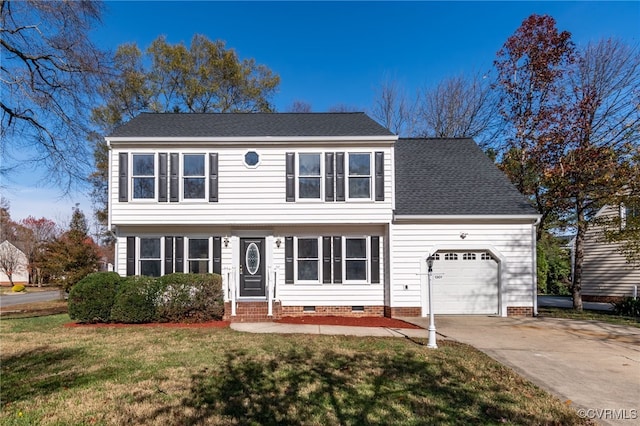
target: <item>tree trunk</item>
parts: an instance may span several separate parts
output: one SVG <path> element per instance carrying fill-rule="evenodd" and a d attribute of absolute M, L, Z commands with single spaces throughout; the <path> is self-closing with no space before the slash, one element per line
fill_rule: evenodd
<path fill-rule="evenodd" d="M 574 252 L 574 269 L 572 285 L 573 308 L 582 312 L 583 308 L 581 290 L 582 270 L 583 266 L 584 248 L 584 239 L 587 225 L 584 218 L 584 214 L 578 202 L 577 229 Z"/>

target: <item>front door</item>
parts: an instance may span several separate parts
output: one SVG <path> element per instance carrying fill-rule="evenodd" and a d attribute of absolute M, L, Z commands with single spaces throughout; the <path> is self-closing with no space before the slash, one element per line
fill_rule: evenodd
<path fill-rule="evenodd" d="M 240 297 L 257 297 L 264 298 L 266 294 L 264 267 L 265 260 L 264 253 L 265 238 L 241 238 L 240 241 Z"/>

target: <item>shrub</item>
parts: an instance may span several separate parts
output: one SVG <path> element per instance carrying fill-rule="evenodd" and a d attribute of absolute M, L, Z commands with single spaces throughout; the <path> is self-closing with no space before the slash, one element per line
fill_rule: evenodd
<path fill-rule="evenodd" d="M 635 299 L 632 297 L 626 297 L 619 301 L 612 303 L 613 309 L 614 314 L 622 316 L 636 317 L 640 317 L 640 299 Z"/>
<path fill-rule="evenodd" d="M 111 320 L 115 322 L 130 323 L 142 323 L 153 322 L 157 320 L 155 303 L 158 293 L 159 281 L 153 277 L 141 276 L 131 276 L 124 279 L 121 283 L 117 292 L 111 313 Z"/>
<path fill-rule="evenodd" d="M 158 320 L 171 322 L 188 321 L 199 322 L 222 319 L 224 312 L 224 302 L 221 276 L 217 274 L 189 274 L 175 273 L 160 277 L 160 291 L 156 300 Z"/>
<path fill-rule="evenodd" d="M 107 322 L 110 320 L 111 312 L 118 286 L 122 278 L 116 272 L 96 272 L 88 275 L 71 288 L 68 300 L 68 311 L 71 319 L 85 323 Z"/>
<path fill-rule="evenodd" d="M 17 284 L 12 287 L 12 292 L 21 292 L 25 291 L 25 286 L 21 284 Z"/>

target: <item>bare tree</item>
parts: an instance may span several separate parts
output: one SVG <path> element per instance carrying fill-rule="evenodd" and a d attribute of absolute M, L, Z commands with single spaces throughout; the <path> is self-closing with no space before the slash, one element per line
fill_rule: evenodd
<path fill-rule="evenodd" d="M 469 78 L 462 75 L 445 79 L 432 88 L 423 90 L 420 102 L 419 113 L 421 128 L 419 132 L 420 136 L 453 138 L 458 137 L 466 137 L 475 138 L 482 146 L 494 139 L 500 128 L 500 124 L 497 99 L 492 89 L 490 79 L 487 74 L 476 74 Z"/>
<path fill-rule="evenodd" d="M 416 100 L 412 102 L 408 100 L 405 90 L 401 87 L 397 80 L 386 79 L 380 85 L 375 92 L 374 106 L 371 112 L 373 118 L 392 132 L 398 135 L 407 136 L 414 136 L 417 124 L 417 105 Z"/>
<path fill-rule="evenodd" d="M 11 286 L 14 286 L 13 276 L 17 273 L 24 272 L 26 267 L 26 256 L 16 247 L 7 241 L 0 244 L 0 269 L 9 279 Z"/>
<path fill-rule="evenodd" d="M 312 107 L 311 104 L 305 101 L 298 100 L 294 100 L 290 107 L 288 109 L 289 112 L 296 113 L 308 113 L 312 111 Z"/>
<path fill-rule="evenodd" d="M 91 109 L 91 101 L 100 77 L 105 71 L 105 56 L 88 38 L 91 30 L 100 20 L 102 3 L 98 1 L 48 1 L 28 0 L 22 1 L 0 0 L 0 114 L 3 163 L 0 168 L 0 174 L 9 177 L 8 172 L 18 166 L 24 167 L 25 160 L 39 167 L 45 166 L 49 172 L 46 181 L 57 183 L 65 193 L 75 184 L 84 181 L 89 169 L 91 157 L 86 144 L 88 113 Z"/>

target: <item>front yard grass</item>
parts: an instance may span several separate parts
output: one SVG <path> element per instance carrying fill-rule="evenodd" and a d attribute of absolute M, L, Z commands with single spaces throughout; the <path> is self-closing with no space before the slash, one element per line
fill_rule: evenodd
<path fill-rule="evenodd" d="M 640 318 L 636 317 L 632 317 L 620 316 L 608 311 L 585 310 L 581 311 L 577 311 L 571 308 L 539 307 L 538 310 L 538 315 L 543 317 L 556 318 L 562 318 L 580 320 L 585 320 L 600 321 L 613 324 L 628 326 L 640 327 Z"/>
<path fill-rule="evenodd" d="M 367 338 L 338 336 L 246 334 L 223 328 L 172 329 L 157 327 L 100 328 L 96 327 L 64 327 L 70 320 L 67 315 L 0 320 L 1 361 L 0 425 L 119 425 L 124 424 L 169 425 L 182 424 L 330 425 L 515 424 L 585 424 L 572 407 L 553 397 L 472 347 L 441 340 L 439 350 L 428 350 L 424 341 L 394 338 Z"/>

